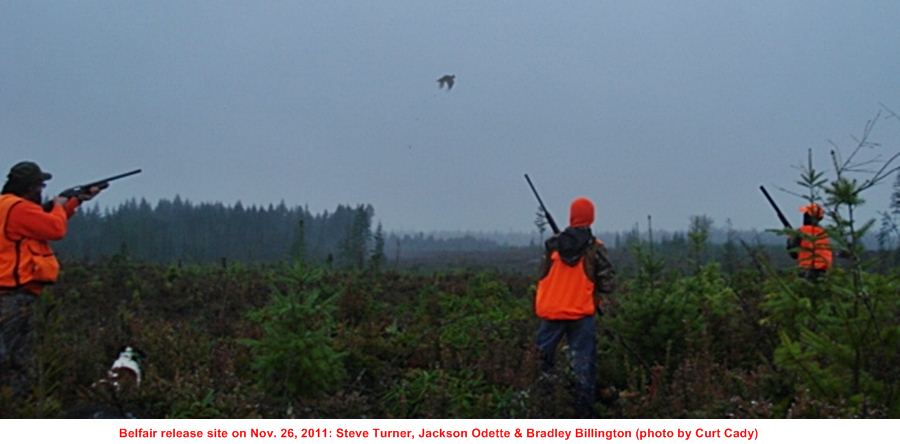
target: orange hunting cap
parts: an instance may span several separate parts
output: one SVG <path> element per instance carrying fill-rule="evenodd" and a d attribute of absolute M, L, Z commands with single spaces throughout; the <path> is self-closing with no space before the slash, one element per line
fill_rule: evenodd
<path fill-rule="evenodd" d="M 822 219 L 824 216 L 824 209 L 819 205 L 815 203 L 811 203 L 811 204 L 804 206 L 800 208 L 801 213 L 807 214 L 818 219 Z"/>
<path fill-rule="evenodd" d="M 570 209 L 570 226 L 575 227 L 589 227 L 594 222 L 595 212 L 594 204 L 588 199 L 584 197 L 579 197 L 572 201 Z"/>

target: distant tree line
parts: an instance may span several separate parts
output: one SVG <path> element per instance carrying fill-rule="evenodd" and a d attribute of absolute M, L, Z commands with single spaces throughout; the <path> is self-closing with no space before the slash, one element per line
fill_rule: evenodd
<path fill-rule="evenodd" d="M 385 233 L 380 223 L 373 228 L 374 208 L 370 205 L 338 205 L 335 210 L 314 214 L 302 206 L 289 207 L 284 203 L 265 206 L 213 203 L 194 203 L 176 196 L 153 205 L 144 199 L 133 199 L 103 210 L 95 206 L 85 206 L 71 221 L 68 236 L 54 247 L 64 260 L 94 261 L 117 255 L 140 261 L 164 263 L 271 262 L 296 260 L 342 268 L 432 266 L 440 268 L 446 266 L 495 265 L 527 272 L 540 254 L 542 243 L 537 233 L 451 232 Z M 732 230 L 727 222 L 725 228 L 716 228 L 708 216 L 693 216 L 686 231 L 649 230 L 649 224 L 642 229 L 636 224 L 631 230 L 620 232 L 598 232 L 597 236 L 604 240 L 621 266 L 628 268 L 641 253 L 690 270 L 711 260 L 720 261 L 728 272 L 748 265 L 749 259 L 764 253 L 782 266 L 791 264 L 784 250 L 784 237 L 768 232 Z M 882 235 L 869 245 L 879 248 L 881 263 L 887 268 L 900 262 L 896 218 L 900 204 L 895 204 L 890 213 L 884 213 Z M 636 246 L 643 246 L 646 251 L 636 252 Z"/>
<path fill-rule="evenodd" d="M 155 206 L 144 200 L 133 199 L 102 212 L 97 206 L 83 208 L 71 221 L 67 237 L 54 246 L 62 259 L 91 261 L 118 255 L 141 261 L 164 262 L 209 263 L 222 261 L 261 262 L 296 260 L 333 264 L 338 267 L 361 267 L 378 255 L 371 251 L 381 228 L 372 233 L 373 206 L 369 205 L 338 205 L 334 211 L 315 214 L 301 206 L 289 207 L 284 204 L 261 206 L 227 205 L 220 203 L 193 203 L 176 196 L 173 200 L 162 199 Z"/>
<path fill-rule="evenodd" d="M 176 196 L 173 200 L 163 199 L 153 206 L 145 199 L 133 199 L 102 211 L 96 206 L 83 207 L 70 223 L 70 234 L 55 247 L 62 259 L 92 261 L 118 255 L 136 260 L 165 263 L 208 263 L 224 261 L 253 262 L 270 262 L 296 260 L 345 268 L 381 267 L 386 264 L 405 266 L 434 261 L 461 264 L 488 264 L 498 261 L 527 264 L 543 244 L 525 233 L 472 233 L 452 232 L 384 233 L 380 223 L 373 229 L 374 208 L 370 205 L 338 205 L 334 211 L 314 214 L 302 206 L 289 207 L 284 203 L 265 206 L 213 203 L 194 203 Z M 712 221 L 703 215 L 693 218 L 688 232 L 660 231 L 656 234 L 639 230 L 637 225 L 630 231 L 597 233 L 613 251 L 628 254 L 636 244 L 649 239 L 656 255 L 679 262 L 689 259 L 696 264 L 719 256 L 703 249 L 701 245 L 722 245 L 726 263 L 735 263 L 735 257 L 746 254 L 735 243 L 742 238 L 753 244 L 781 244 L 781 239 L 769 233 L 728 231 L 726 236 L 712 226 Z"/>

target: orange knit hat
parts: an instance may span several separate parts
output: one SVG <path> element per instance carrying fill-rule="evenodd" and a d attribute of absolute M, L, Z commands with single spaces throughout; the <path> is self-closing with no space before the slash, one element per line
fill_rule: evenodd
<path fill-rule="evenodd" d="M 824 216 L 824 209 L 816 203 L 811 203 L 811 204 L 804 206 L 800 209 L 801 213 L 809 214 L 809 215 L 818 219 L 822 219 Z"/>
<path fill-rule="evenodd" d="M 579 197 L 572 201 L 570 209 L 570 226 L 575 227 L 589 227 L 594 222 L 595 212 L 594 204 L 588 199 L 584 197 Z"/>

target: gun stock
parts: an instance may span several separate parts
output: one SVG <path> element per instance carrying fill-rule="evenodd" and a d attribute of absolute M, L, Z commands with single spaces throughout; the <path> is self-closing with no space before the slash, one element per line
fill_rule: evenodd
<path fill-rule="evenodd" d="M 538 201 L 542 211 L 543 211 L 544 215 L 554 234 L 560 233 L 560 229 L 542 201 L 528 174 L 524 174 L 525 177 L 530 187 Z"/>

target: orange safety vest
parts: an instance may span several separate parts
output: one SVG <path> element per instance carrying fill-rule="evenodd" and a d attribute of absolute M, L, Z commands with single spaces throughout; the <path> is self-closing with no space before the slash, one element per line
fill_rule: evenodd
<path fill-rule="evenodd" d="M 809 225 L 802 225 L 799 230 L 802 234 L 797 258 L 798 266 L 805 269 L 828 270 L 832 264 L 832 252 L 829 245 L 829 240 L 826 231 L 821 227 Z"/>
<path fill-rule="evenodd" d="M 11 209 L 26 200 L 13 194 L 3 194 L 0 198 L 0 289 L 7 290 L 18 289 L 24 286 L 51 284 L 57 281 L 60 267 L 57 260 L 47 241 L 27 238 L 13 239 L 9 237 L 6 229 Z"/>
<path fill-rule="evenodd" d="M 593 315 L 595 311 L 594 293 L 595 284 L 587 275 L 584 262 L 589 252 L 582 256 L 577 263 L 571 266 L 562 261 L 558 251 L 553 251 L 550 257 L 551 265 L 549 270 L 545 277 L 538 282 L 534 306 L 536 315 L 542 319 L 551 320 L 573 320 Z"/>

